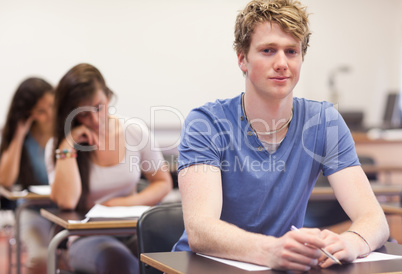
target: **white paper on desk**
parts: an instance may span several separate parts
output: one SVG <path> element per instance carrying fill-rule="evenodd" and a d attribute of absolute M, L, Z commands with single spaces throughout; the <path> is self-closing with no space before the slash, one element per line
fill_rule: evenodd
<path fill-rule="evenodd" d="M 28 192 L 25 188 L 24 190 L 20 191 L 12 191 L 12 195 L 18 197 L 23 197 L 27 196 Z"/>
<path fill-rule="evenodd" d="M 29 186 L 29 191 L 40 195 L 50 195 L 51 191 L 51 189 L 50 185 L 33 185 Z"/>
<path fill-rule="evenodd" d="M 353 263 L 367 262 L 376 261 L 387 260 L 398 259 L 402 259 L 402 256 L 396 255 L 388 254 L 377 252 L 373 252 L 368 255 L 368 256 L 364 258 L 360 258 L 353 261 Z"/>
<path fill-rule="evenodd" d="M 135 217 L 139 217 L 146 211 L 151 207 L 149 206 L 114 206 L 110 207 L 98 204 L 95 205 L 95 206 L 91 208 L 87 214 L 85 216 L 89 218 L 122 218 Z"/>
<path fill-rule="evenodd" d="M 210 259 L 226 264 L 249 271 L 255 271 L 270 270 L 270 268 L 268 267 L 257 265 L 249 263 L 232 260 L 219 258 L 205 255 L 197 253 L 197 255 L 199 255 L 207 258 Z"/>

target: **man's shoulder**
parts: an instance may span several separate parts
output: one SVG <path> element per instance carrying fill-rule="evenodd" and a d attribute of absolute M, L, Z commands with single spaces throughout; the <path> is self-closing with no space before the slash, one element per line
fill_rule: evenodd
<path fill-rule="evenodd" d="M 312 115 L 316 115 L 316 114 L 324 112 L 328 112 L 327 109 L 334 109 L 334 105 L 332 103 L 325 101 L 318 101 L 304 98 L 294 97 L 293 99 L 293 103 L 294 111 L 296 111 L 300 113 L 304 113 Z"/>
<path fill-rule="evenodd" d="M 237 109 L 240 105 L 240 95 L 237 96 L 232 98 L 222 99 L 217 99 L 216 101 L 212 102 L 208 102 L 201 106 L 196 108 L 192 109 L 189 115 L 189 117 L 194 118 L 202 116 L 210 116 L 214 118 L 223 118 L 229 116 L 231 112 L 237 111 Z"/>
<path fill-rule="evenodd" d="M 295 97 L 293 98 L 294 104 L 303 105 L 303 106 L 309 108 L 307 107 L 324 108 L 332 107 L 333 105 L 332 103 L 325 101 L 320 101 L 309 99 L 297 97 Z"/>

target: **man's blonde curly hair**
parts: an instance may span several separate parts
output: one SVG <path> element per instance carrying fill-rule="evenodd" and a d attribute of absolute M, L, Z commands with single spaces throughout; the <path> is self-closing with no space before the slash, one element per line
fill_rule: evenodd
<path fill-rule="evenodd" d="M 250 46 L 252 34 L 257 24 L 265 22 L 275 23 L 279 25 L 283 31 L 292 35 L 296 39 L 302 42 L 302 54 L 303 60 L 309 45 L 310 32 L 308 24 L 308 15 L 306 11 L 306 7 L 302 5 L 299 1 L 289 0 L 253 0 L 241 11 L 239 13 L 236 19 L 234 36 L 235 34 L 234 48 L 237 53 L 242 53 L 247 56 Z"/>

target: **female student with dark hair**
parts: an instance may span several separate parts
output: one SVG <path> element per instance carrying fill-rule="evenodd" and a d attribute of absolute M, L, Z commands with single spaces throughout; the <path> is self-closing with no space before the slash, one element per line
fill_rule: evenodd
<path fill-rule="evenodd" d="M 19 85 L 11 101 L 5 124 L 2 133 L 0 149 L 0 185 L 9 188 L 16 184 L 20 185 L 25 189 L 32 185 L 47 185 L 48 181 L 44 159 L 44 148 L 52 133 L 52 112 L 54 97 L 54 89 L 49 83 L 42 79 L 38 78 L 28 78 Z M 51 223 L 39 215 L 38 209 L 34 208 L 30 208 L 21 212 L 21 224 L 22 240 L 27 247 L 28 255 L 28 267 L 35 272 L 34 269 L 45 262 L 47 246 L 49 241 L 49 232 L 51 229 Z"/>
<path fill-rule="evenodd" d="M 86 212 L 96 203 L 111 206 L 153 205 L 159 202 L 172 189 L 172 180 L 167 170 L 163 168 L 164 161 L 160 150 L 152 149 L 147 139 L 148 135 L 147 128 L 139 130 L 137 126 L 128 126 L 120 119 L 109 114 L 108 107 L 113 93 L 107 86 L 103 77 L 97 68 L 89 64 L 84 63 L 75 66 L 68 71 L 60 81 L 56 90 L 55 105 L 55 128 L 53 137 L 46 147 L 46 158 L 50 183 L 52 187 L 51 198 L 61 209 L 74 209 Z M 88 236 L 69 241 L 69 264 L 74 270 L 92 273 L 139 273 L 138 260 L 120 238 L 109 236 Z M 136 187 L 142 172 L 151 184 L 138 194 Z"/>

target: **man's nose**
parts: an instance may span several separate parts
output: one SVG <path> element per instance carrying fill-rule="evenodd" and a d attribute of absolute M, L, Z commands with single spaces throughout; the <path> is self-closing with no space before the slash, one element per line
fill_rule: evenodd
<path fill-rule="evenodd" d="M 274 65 L 274 70 L 277 71 L 283 70 L 287 70 L 288 66 L 287 62 L 287 58 L 285 52 L 279 50 L 275 56 Z"/>

